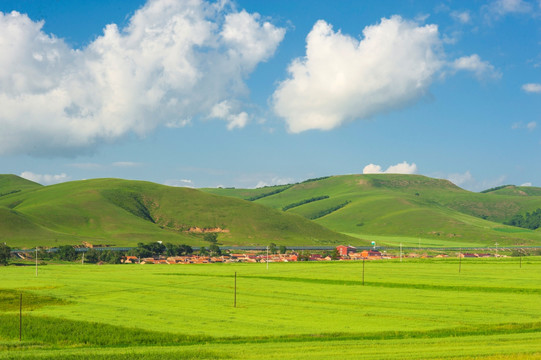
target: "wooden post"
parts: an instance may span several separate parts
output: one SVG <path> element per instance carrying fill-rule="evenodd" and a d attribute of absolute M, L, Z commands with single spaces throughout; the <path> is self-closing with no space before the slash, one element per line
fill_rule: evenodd
<path fill-rule="evenodd" d="M 20 305 L 19 328 L 19 341 L 22 341 L 22 293 L 20 293 Z"/>
<path fill-rule="evenodd" d="M 363 256 L 363 265 L 362 280 L 362 284 L 364 287 L 365 271 L 365 259 Z"/>
<path fill-rule="evenodd" d="M 460 250 L 459 255 L 459 274 L 461 271 L 461 261 L 462 255 Z"/>

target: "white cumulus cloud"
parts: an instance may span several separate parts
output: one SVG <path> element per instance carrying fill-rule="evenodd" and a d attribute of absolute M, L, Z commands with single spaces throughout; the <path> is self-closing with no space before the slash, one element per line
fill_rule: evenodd
<path fill-rule="evenodd" d="M 211 3 L 201 0 L 174 1 L 170 0 L 149 0 L 144 7 L 136 11 L 125 28 L 121 29 L 115 24 L 107 25 L 100 36 L 82 49 L 72 49 L 65 41 L 43 31 L 43 22 L 37 22 L 18 12 L 0 13 L 0 143 L 0 153 L 23 153 L 41 155 L 82 151 L 103 142 L 111 141 L 130 133 L 143 135 L 158 126 L 181 127 L 189 123 L 189 119 L 208 116 L 214 106 L 224 101 L 235 101 L 247 94 L 245 80 L 258 64 L 272 56 L 286 31 L 261 19 L 260 15 L 234 10 L 227 0 Z M 238 110 L 228 122 L 228 128 L 244 127 L 249 117 Z"/>
<path fill-rule="evenodd" d="M 527 83 L 522 86 L 522 90 L 529 93 L 541 93 L 541 84 L 537 83 Z"/>
<path fill-rule="evenodd" d="M 380 165 L 371 164 L 367 165 L 363 168 L 363 174 L 377 174 L 381 173 L 398 174 L 413 174 L 417 173 L 417 165 L 414 163 L 410 164 L 405 161 L 395 165 L 389 166 L 384 172 Z"/>
<path fill-rule="evenodd" d="M 273 95 L 274 111 L 286 120 L 289 130 L 294 133 L 312 129 L 328 130 L 338 126 L 345 122 L 360 118 L 367 118 L 377 113 L 401 107 L 417 99 L 426 93 L 434 75 L 443 65 L 440 39 L 436 25 L 417 26 L 417 23 L 405 20 L 398 16 L 393 16 L 363 30 L 364 38 L 360 41 L 350 36 L 334 31 L 331 25 L 322 20 L 316 23 L 306 39 L 306 56 L 295 60 L 290 64 L 288 70 L 290 77 L 282 82 Z"/>
<path fill-rule="evenodd" d="M 55 175 L 43 174 L 36 174 L 29 171 L 25 171 L 20 174 L 20 177 L 27 179 L 34 182 L 39 183 L 43 185 L 48 185 L 55 184 L 68 181 L 70 180 L 69 176 L 64 173 Z"/>
<path fill-rule="evenodd" d="M 380 23 L 364 28 L 361 41 L 335 30 L 324 20 L 318 20 L 306 38 L 306 55 L 291 62 L 288 68 L 289 77 L 281 82 L 272 97 L 273 108 L 276 114 L 285 119 L 289 132 L 296 133 L 312 129 L 329 130 L 348 122 L 359 119 L 365 119 L 380 113 L 402 108 L 414 102 L 426 94 L 436 75 L 441 74 L 444 68 L 453 67 L 453 63 L 447 61 L 443 48 L 443 42 L 436 25 L 420 25 L 413 21 L 406 20 L 399 16 L 383 18 Z M 466 69 L 481 74 L 490 73 L 492 69 L 489 63 L 481 61 L 477 55 L 473 55 L 468 68 L 466 59 L 461 60 L 453 71 Z"/>

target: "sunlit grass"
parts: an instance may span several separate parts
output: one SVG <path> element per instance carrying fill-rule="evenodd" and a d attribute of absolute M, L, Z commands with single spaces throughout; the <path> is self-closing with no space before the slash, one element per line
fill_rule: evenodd
<path fill-rule="evenodd" d="M 264 264 L 167 265 L 51 265 L 42 267 L 36 279 L 33 267 L 0 267 L 0 300 L 0 358 L 81 358 L 111 359 L 116 358 L 238 358 L 253 359 L 275 357 L 287 359 L 333 359 L 333 353 L 352 358 L 383 359 L 422 359 L 447 358 L 530 359 L 541 354 L 541 258 L 525 257 L 521 266 L 515 259 L 443 260 L 368 261 L 364 265 L 364 286 L 362 262 L 304 263 L 270 263 L 268 271 Z M 23 293 L 23 341 L 19 343 L 19 295 Z M 233 307 L 235 271 L 237 275 L 237 308 Z"/>

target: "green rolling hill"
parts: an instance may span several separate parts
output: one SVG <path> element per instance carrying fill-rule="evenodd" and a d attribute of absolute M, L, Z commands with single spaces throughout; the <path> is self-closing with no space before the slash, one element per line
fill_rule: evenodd
<path fill-rule="evenodd" d="M 55 246 L 66 244 L 74 245 L 86 241 L 96 244 L 106 244 L 116 246 L 134 246 L 139 242 L 159 241 L 204 246 L 210 245 L 203 240 L 204 231 L 218 232 L 218 243 L 225 245 L 266 245 L 272 242 L 289 246 L 311 244 L 329 245 L 353 242 L 362 243 L 344 234 L 337 233 L 294 213 L 286 213 L 255 203 L 207 193 L 194 189 L 170 187 L 147 182 L 112 179 L 99 179 L 69 182 L 50 186 L 42 186 L 11 175 L 0 175 L 0 240 L 12 247 Z"/>
<path fill-rule="evenodd" d="M 541 231 L 524 229 L 502 224 L 517 214 L 541 208 L 541 189 L 530 187 L 512 187 L 508 186 L 483 193 L 475 193 L 464 190 L 447 181 L 415 175 L 373 174 L 369 175 L 352 175 L 327 177 L 297 184 L 255 189 L 203 189 L 210 193 L 242 198 L 288 213 L 300 215 L 332 230 L 358 238 L 373 240 L 380 244 L 438 246 L 494 246 L 496 242 L 501 245 L 524 245 L 541 244 Z"/>

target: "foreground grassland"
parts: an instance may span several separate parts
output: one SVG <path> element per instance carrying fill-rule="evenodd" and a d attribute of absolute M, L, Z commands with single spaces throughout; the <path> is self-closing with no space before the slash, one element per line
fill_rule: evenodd
<path fill-rule="evenodd" d="M 460 274 L 458 260 L 366 261 L 363 284 L 363 262 L 304 263 L 270 263 L 268 271 L 264 264 L 164 265 L 50 265 L 41 267 L 37 279 L 33 267 L 0 267 L 0 358 L 79 359 L 87 358 L 98 359 L 207 359 L 222 358 L 245 359 L 319 359 L 342 358 L 385 359 L 541 359 L 541 257 L 523 258 L 521 268 L 517 258 L 501 259 L 462 260 Z M 19 294 L 23 293 L 23 334 L 19 343 Z M 237 308 L 233 307 L 235 271 L 237 275 Z"/>

